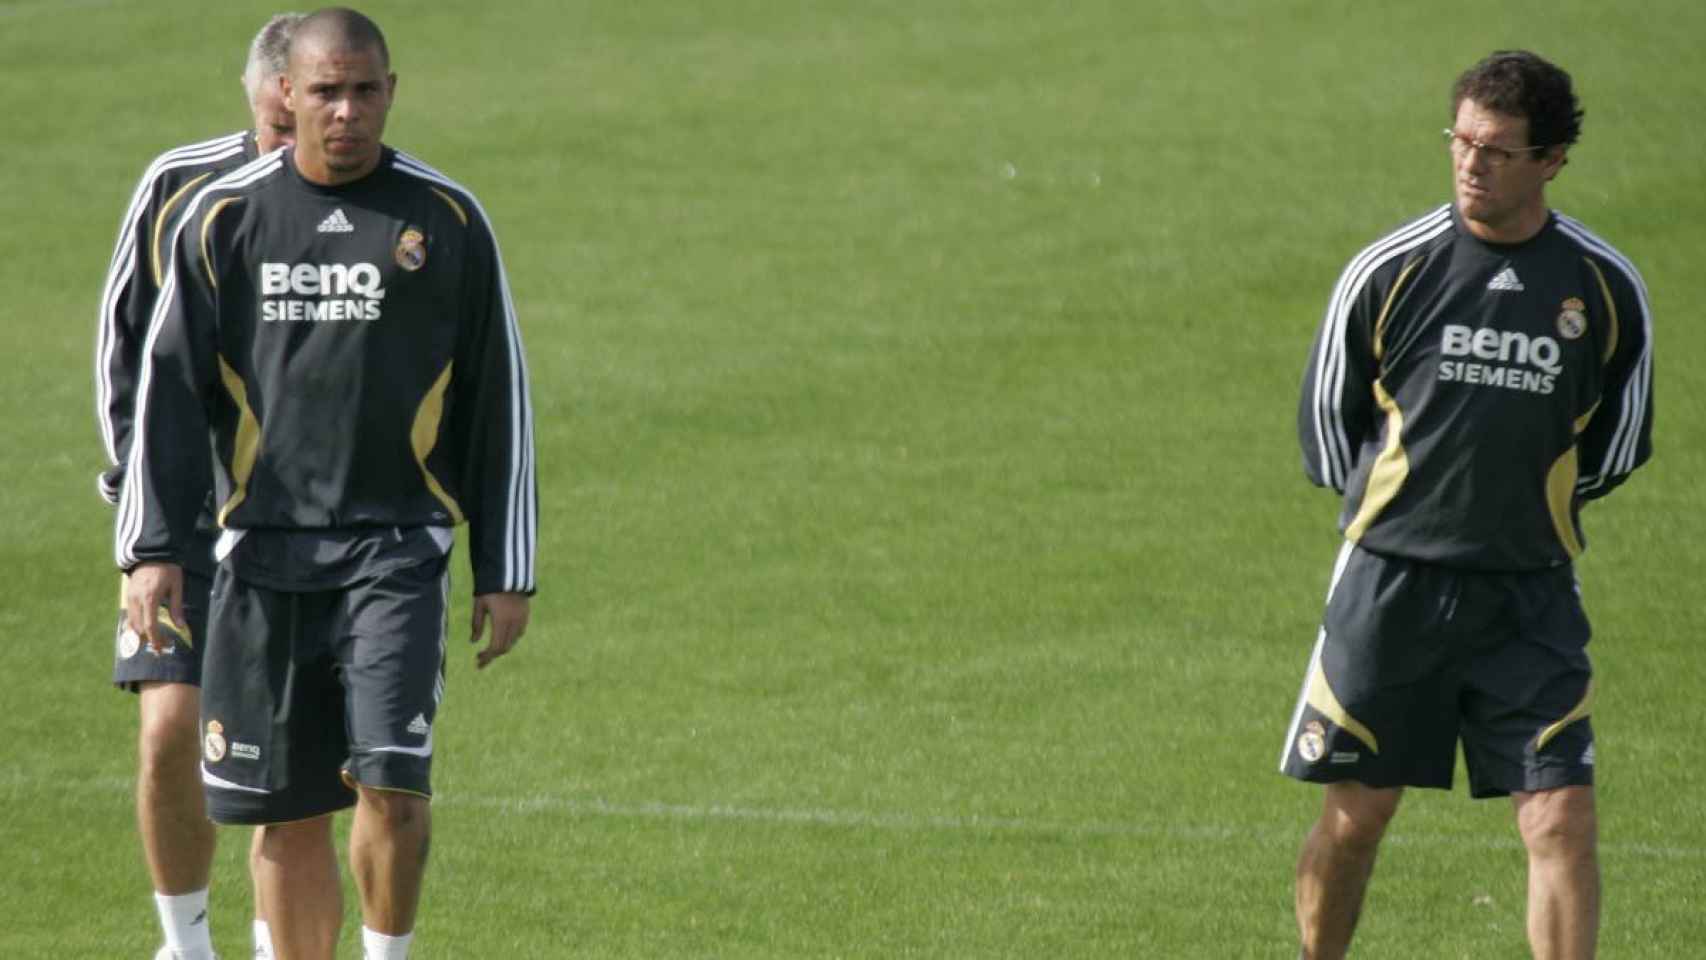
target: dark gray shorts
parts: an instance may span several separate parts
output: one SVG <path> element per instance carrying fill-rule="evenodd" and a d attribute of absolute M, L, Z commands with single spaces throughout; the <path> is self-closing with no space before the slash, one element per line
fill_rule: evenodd
<path fill-rule="evenodd" d="M 431 796 L 432 727 L 443 690 L 448 580 L 443 558 L 389 572 L 344 588 L 302 593 L 272 590 L 240 580 L 222 566 L 214 578 L 202 698 L 203 777 L 211 820 L 221 823 L 276 823 L 306 819 L 352 805 L 355 784 Z"/>
<path fill-rule="evenodd" d="M 122 689 L 137 693 L 144 682 L 161 682 L 200 685 L 204 650 L 211 579 L 185 568 L 183 579 L 183 602 L 186 625 L 173 625 L 162 610 L 159 618 L 172 642 L 165 650 L 156 652 L 127 626 L 123 600 L 126 579 L 121 579 L 120 609 L 115 630 L 115 653 L 112 683 Z M 187 635 L 181 626 L 188 626 Z"/>
<path fill-rule="evenodd" d="M 1322 628 L 1284 745 L 1280 769 L 1294 778 L 1315 782 L 1356 781 L 1372 787 L 1452 787 L 1457 744 L 1461 740 L 1473 797 L 1489 797 L 1593 783 L 1593 736 L 1588 716 L 1592 698 L 1591 668 L 1585 648 L 1591 633 L 1570 567 L 1516 574 L 1466 571 L 1378 555 L 1347 544 L 1336 568 Z"/>

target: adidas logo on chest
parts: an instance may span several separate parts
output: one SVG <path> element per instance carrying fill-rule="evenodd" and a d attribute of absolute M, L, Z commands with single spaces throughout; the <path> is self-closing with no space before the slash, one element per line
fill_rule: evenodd
<path fill-rule="evenodd" d="M 355 228 L 341 208 L 336 208 L 319 223 L 316 229 L 318 233 L 325 234 L 331 233 L 342 234 L 355 232 Z"/>
<path fill-rule="evenodd" d="M 1487 285 L 1487 289 L 1491 291 L 1509 291 L 1516 292 L 1525 290 L 1524 285 L 1518 276 L 1513 267 L 1507 265 L 1498 272 Z"/>

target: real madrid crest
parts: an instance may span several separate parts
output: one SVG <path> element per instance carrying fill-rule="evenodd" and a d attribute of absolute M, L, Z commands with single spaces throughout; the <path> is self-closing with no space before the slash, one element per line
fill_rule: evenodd
<path fill-rule="evenodd" d="M 1587 317 L 1585 313 L 1585 304 L 1580 298 L 1570 297 L 1563 301 L 1561 311 L 1556 323 L 1559 334 L 1566 339 L 1572 340 L 1581 337 L 1587 329 Z"/>
<path fill-rule="evenodd" d="M 1325 754 L 1325 728 L 1319 721 L 1311 720 L 1304 728 L 1301 734 L 1297 737 L 1296 746 L 1297 752 L 1306 762 L 1313 763 L 1319 760 Z"/>
<path fill-rule="evenodd" d="M 394 253 L 397 264 L 406 271 L 415 272 L 423 266 L 426 258 L 425 236 L 418 230 L 412 227 L 404 230 L 399 239 Z"/>
<path fill-rule="evenodd" d="M 208 762 L 215 763 L 221 760 L 225 756 L 227 747 L 226 741 L 223 735 L 223 726 L 218 720 L 211 720 L 207 724 L 204 740 L 204 755 Z"/>

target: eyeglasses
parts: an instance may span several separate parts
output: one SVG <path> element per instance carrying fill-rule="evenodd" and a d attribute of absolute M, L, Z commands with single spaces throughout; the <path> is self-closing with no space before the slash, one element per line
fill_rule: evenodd
<path fill-rule="evenodd" d="M 1520 154 L 1527 154 L 1546 149 L 1544 145 L 1514 148 L 1491 145 L 1459 133 L 1451 129 L 1443 129 L 1443 134 L 1452 153 L 1459 156 L 1467 154 L 1471 150 L 1478 150 L 1490 167 L 1501 167 Z"/>

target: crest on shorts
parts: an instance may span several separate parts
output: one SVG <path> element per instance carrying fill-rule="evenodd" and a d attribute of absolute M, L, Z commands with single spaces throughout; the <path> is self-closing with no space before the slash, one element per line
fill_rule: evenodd
<path fill-rule="evenodd" d="M 399 239 L 394 254 L 397 264 L 405 270 L 412 272 L 422 268 L 426 259 L 425 236 L 418 230 L 412 227 L 404 230 Z"/>
<path fill-rule="evenodd" d="M 211 763 L 216 763 L 224 758 L 227 748 L 227 743 L 223 733 L 223 725 L 217 720 L 210 720 L 207 724 L 203 744 L 205 759 Z"/>
<path fill-rule="evenodd" d="M 139 652 L 141 645 L 140 636 L 133 630 L 126 626 L 120 629 L 117 640 L 117 651 L 120 659 L 127 659 L 134 656 Z"/>
<path fill-rule="evenodd" d="M 1307 762 L 1312 763 L 1317 761 L 1324 755 L 1326 743 L 1324 726 L 1319 721 L 1311 720 L 1305 726 L 1296 741 L 1296 748 L 1300 757 Z"/>
<path fill-rule="evenodd" d="M 1573 340 L 1582 336 L 1587 328 L 1586 304 L 1580 298 L 1570 297 L 1563 301 L 1561 311 L 1556 323 L 1559 334 L 1566 339 Z"/>

